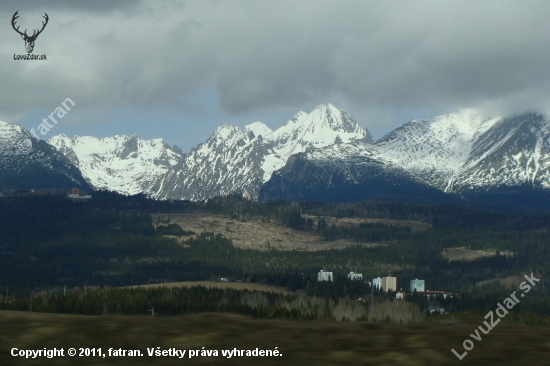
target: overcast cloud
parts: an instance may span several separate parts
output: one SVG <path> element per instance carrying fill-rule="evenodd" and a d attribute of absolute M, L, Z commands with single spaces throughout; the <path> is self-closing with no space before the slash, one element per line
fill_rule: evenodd
<path fill-rule="evenodd" d="M 330 102 L 352 114 L 360 124 L 372 130 L 377 137 L 412 118 L 429 117 L 423 113 L 449 112 L 466 107 L 480 108 L 490 114 L 511 114 L 529 110 L 550 111 L 550 21 L 550 1 L 387 1 L 209 1 L 97 1 L 85 2 L 63 1 L 3 1 L 0 5 L 0 81 L 0 119 L 25 124 L 36 111 L 51 111 L 68 96 L 79 105 L 71 120 L 73 126 L 97 124 L 106 130 L 114 117 L 125 119 L 123 111 L 145 112 L 157 116 L 158 137 L 168 137 L 163 125 L 164 112 L 173 119 L 182 118 L 178 128 L 205 128 L 195 139 L 210 134 L 215 126 L 228 121 L 243 125 L 260 119 L 275 128 L 300 110 L 310 111 L 318 104 Z M 47 12 L 51 21 L 37 39 L 34 54 L 48 54 L 48 61 L 13 61 L 13 54 L 25 54 L 24 43 L 11 27 L 10 20 L 16 9 L 20 14 L 18 21 L 22 29 L 40 28 L 43 13 Z M 127 115 L 126 125 L 137 133 L 146 128 L 146 121 L 132 122 Z M 183 141 L 185 134 L 173 141 L 184 146 L 201 141 Z"/>

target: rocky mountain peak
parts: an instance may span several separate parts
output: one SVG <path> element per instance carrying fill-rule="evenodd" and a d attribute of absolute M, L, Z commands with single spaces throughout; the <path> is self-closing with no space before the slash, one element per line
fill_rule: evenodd
<path fill-rule="evenodd" d="M 263 136 L 264 138 L 273 132 L 270 128 L 261 122 L 255 122 L 253 123 L 245 126 L 245 129 L 254 133 L 255 136 Z"/>
<path fill-rule="evenodd" d="M 0 121 L 0 177 L 0 192 L 5 189 L 41 189 L 78 187 L 85 190 L 90 190 L 89 186 L 76 166 L 72 165 L 67 157 L 59 152 L 43 140 L 37 141 L 23 126 Z"/>
<path fill-rule="evenodd" d="M 219 195 L 239 194 L 257 200 L 260 189 L 290 160 L 299 155 L 302 164 L 314 164 L 328 177 L 326 181 L 335 184 L 330 175 L 342 167 L 348 167 L 339 173 L 343 180 L 351 177 L 358 182 L 375 171 L 381 177 L 392 178 L 384 172 L 389 169 L 410 181 L 444 192 L 460 192 L 496 186 L 517 186 L 526 184 L 538 188 L 550 188 L 550 122 L 546 116 L 539 114 L 526 114 L 509 118 L 487 117 L 472 108 L 433 117 L 411 121 L 394 130 L 375 143 L 368 131 L 360 126 L 348 113 L 329 104 L 321 104 L 309 113 L 300 112 L 274 131 L 261 122 L 254 122 L 242 128 L 227 124 L 218 127 L 208 139 L 185 154 L 177 147 L 171 147 L 161 139 L 143 140 L 137 135 L 100 138 L 58 135 L 48 141 L 69 161 L 80 169 L 87 180 L 97 189 L 108 189 L 127 194 L 144 193 L 154 198 L 165 199 L 169 198 L 199 200 Z M 0 122 L 0 132 L 6 139 L 4 146 L 15 154 L 11 141 L 19 134 L 29 134 L 21 127 Z"/>

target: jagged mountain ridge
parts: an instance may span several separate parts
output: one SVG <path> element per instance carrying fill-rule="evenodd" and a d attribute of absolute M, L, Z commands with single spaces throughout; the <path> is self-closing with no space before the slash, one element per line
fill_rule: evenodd
<path fill-rule="evenodd" d="M 374 158 L 392 163 L 405 169 L 431 185 L 445 191 L 454 174 L 468 159 L 475 141 L 485 132 L 497 123 L 502 117 L 490 118 L 484 117 L 472 109 L 465 109 L 457 112 L 419 120 L 413 120 L 394 130 L 376 142 L 375 146 L 370 149 Z"/>
<path fill-rule="evenodd" d="M 152 193 L 148 191 L 158 177 L 164 176 L 169 169 L 181 162 L 183 154 L 179 148 L 170 146 L 161 139 L 143 140 L 137 134 L 130 137 L 118 136 L 103 138 L 98 138 L 87 136 L 76 136 L 69 138 L 62 134 L 51 138 L 48 142 L 63 154 L 77 167 L 81 170 L 86 179 L 95 189 L 104 190 L 110 190 L 125 194 Z"/>
<path fill-rule="evenodd" d="M 43 140 L 38 141 L 26 130 L 22 126 L 0 121 L 0 191 L 6 190 L 33 189 L 44 189 L 61 188 L 66 189 L 77 187 L 83 190 L 92 190 L 82 175 L 78 168 L 73 165 L 65 156 Z"/>
<path fill-rule="evenodd" d="M 450 180 L 448 191 L 454 191 L 463 192 L 471 190 L 485 190 L 492 188 L 530 186 L 535 189 L 550 189 L 550 120 L 545 116 L 536 112 L 523 115 L 500 119 L 494 126 L 483 133 L 475 142 L 468 158 L 461 166 Z"/>
<path fill-rule="evenodd" d="M 365 200 L 382 196 L 388 196 L 401 198 L 414 196 L 432 200 L 449 201 L 444 192 L 427 184 L 411 173 L 401 167 L 373 158 L 362 145 L 356 143 L 335 145 L 320 149 L 313 149 L 307 152 L 296 154 L 291 156 L 284 167 L 273 173 L 272 177 L 261 187 L 259 196 L 260 200 L 267 200 L 281 198 L 291 200 L 311 200 L 331 202 L 349 202 Z"/>
<path fill-rule="evenodd" d="M 373 140 L 368 131 L 359 126 L 356 121 L 344 111 L 340 111 L 332 105 L 318 105 L 310 114 L 300 112 L 278 129 L 273 131 L 260 122 L 255 122 L 242 129 L 227 124 L 218 128 L 206 142 L 198 145 L 185 155 L 183 163 L 166 174 L 153 188 L 156 198 L 167 198 L 206 199 L 217 195 L 240 194 L 248 198 L 256 199 L 261 186 L 269 179 L 274 171 L 283 167 L 290 156 L 314 148 L 322 148 L 335 143 L 346 143 L 362 141 L 372 144 Z"/>
<path fill-rule="evenodd" d="M 49 142 L 65 155 L 82 170 L 84 176 L 96 189 L 108 189 L 127 194 L 144 193 L 154 198 L 163 199 L 171 198 L 196 200 L 205 199 L 218 195 L 239 194 L 256 200 L 260 188 L 271 176 L 272 172 L 282 167 L 292 154 L 303 152 L 310 148 L 321 148 L 336 143 L 348 143 L 356 141 L 374 142 L 369 132 L 361 127 L 346 113 L 329 104 L 319 106 L 309 114 L 301 112 L 274 132 L 261 122 L 256 122 L 241 128 L 227 124 L 217 128 L 207 141 L 196 146 L 188 153 L 183 153 L 175 147 L 170 149 L 162 140 L 145 141 L 135 137 L 117 136 L 113 138 L 75 137 L 71 139 L 63 135 L 53 137 Z"/>
<path fill-rule="evenodd" d="M 528 114 L 512 117 L 485 117 L 474 110 L 468 109 L 445 115 L 408 122 L 375 142 L 368 131 L 360 126 L 346 113 L 329 104 L 316 107 L 310 114 L 300 112 L 292 119 L 274 131 L 259 121 L 242 128 L 226 124 L 217 128 L 207 141 L 196 146 L 187 154 L 175 147 L 170 147 L 160 139 L 145 141 L 138 136 L 106 138 L 56 136 L 49 141 L 82 171 L 83 175 L 95 188 L 113 190 L 127 194 L 144 193 L 154 198 L 200 200 L 220 195 L 237 194 L 257 200 L 261 187 L 271 179 L 281 179 L 292 170 L 285 167 L 291 156 L 302 154 L 299 158 L 317 167 L 325 163 L 325 168 L 315 170 L 320 182 L 329 182 L 320 176 L 321 170 L 330 175 L 330 168 L 352 187 L 369 174 L 380 177 L 387 171 L 387 177 L 398 175 L 414 185 L 424 185 L 449 193 L 462 193 L 474 190 L 482 191 L 505 186 L 548 188 L 548 151 L 550 123 L 547 117 L 539 114 Z M 341 167 L 345 167 L 354 174 L 345 174 Z"/>
<path fill-rule="evenodd" d="M 343 145 L 335 152 L 328 148 L 321 151 L 309 151 L 300 158 L 318 167 L 320 161 L 332 161 L 333 169 L 326 172 L 326 177 L 315 172 L 317 181 L 325 181 L 333 174 L 340 174 L 341 168 L 354 159 L 362 158 L 388 164 L 388 171 L 398 167 L 411 174 L 407 179 L 423 183 L 445 192 L 480 199 L 479 193 L 496 193 L 500 201 L 505 200 L 504 192 L 525 195 L 528 188 L 539 196 L 550 186 L 550 119 L 542 114 L 530 113 L 512 117 L 485 118 L 473 110 L 463 110 L 456 113 L 410 122 L 391 132 L 373 145 L 365 144 L 358 146 L 351 144 Z M 280 189 L 295 181 L 298 174 L 293 164 L 289 164 L 263 186 L 261 195 L 268 191 L 271 197 L 292 198 L 287 189 Z M 329 183 L 323 189 L 319 188 L 318 200 L 329 194 Z M 426 194 L 411 187 L 410 194 L 421 195 Z M 358 180 L 352 175 L 348 175 L 344 182 Z M 293 186 L 296 191 L 304 190 L 304 186 Z M 346 195 L 341 193 L 340 198 L 346 201 Z"/>

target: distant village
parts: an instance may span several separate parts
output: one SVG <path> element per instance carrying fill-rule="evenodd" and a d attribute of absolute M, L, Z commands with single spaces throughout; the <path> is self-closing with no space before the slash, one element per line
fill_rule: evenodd
<path fill-rule="evenodd" d="M 92 196 L 85 192 L 81 192 L 79 188 L 72 188 L 69 190 L 61 188 L 44 188 L 42 189 L 19 190 L 11 189 L 4 189 L 3 192 L 0 192 L 0 197 L 13 196 L 41 196 L 48 195 L 65 196 L 72 200 L 88 200 L 92 198 Z"/>
<path fill-rule="evenodd" d="M 388 294 L 396 300 L 404 300 L 412 296 L 423 296 L 427 299 L 437 301 L 461 296 L 459 294 L 440 290 L 426 290 L 425 280 L 419 279 L 410 280 L 408 290 L 397 287 L 397 277 L 389 275 L 385 277 L 377 277 L 365 283 L 372 288 Z M 320 282 L 334 282 L 334 275 L 332 271 L 320 270 L 316 278 Z M 348 280 L 364 282 L 362 273 L 351 272 L 347 276 Z M 445 308 L 433 306 L 428 306 L 427 311 L 431 314 L 445 314 Z M 217 278 L 217 282 L 234 282 L 225 277 Z M 248 277 L 245 282 L 249 282 L 252 278 Z M 242 282 L 242 280 L 238 280 L 235 282 Z"/>
<path fill-rule="evenodd" d="M 421 279 L 410 280 L 409 285 L 409 291 L 397 287 L 397 278 L 392 276 L 387 276 L 385 277 L 379 277 L 372 279 L 372 281 L 367 281 L 368 286 L 372 286 L 377 290 L 389 293 L 394 293 L 395 299 L 398 300 L 402 300 L 413 295 L 424 296 L 429 299 L 435 299 L 433 300 L 452 298 L 460 295 L 457 294 L 440 290 L 426 290 L 425 281 Z M 329 281 L 334 282 L 333 272 L 323 270 L 318 271 L 318 281 L 320 282 Z M 350 272 L 347 276 L 349 280 L 363 282 L 363 275 L 360 273 Z M 430 314 L 440 313 L 442 314 L 446 312 L 444 308 L 430 306 L 428 310 Z"/>

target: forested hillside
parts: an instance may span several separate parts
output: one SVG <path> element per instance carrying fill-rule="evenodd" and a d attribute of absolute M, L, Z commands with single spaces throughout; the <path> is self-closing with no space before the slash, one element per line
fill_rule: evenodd
<path fill-rule="evenodd" d="M 470 302 L 455 302 L 447 305 L 461 311 L 486 307 L 506 291 L 500 280 L 533 272 L 541 276 L 543 285 L 533 293 L 533 298 L 548 298 L 544 276 L 549 263 L 549 216 L 545 214 L 495 213 L 465 206 L 443 206 L 369 202 L 354 204 L 326 204 L 311 202 L 298 204 L 286 202 L 255 203 L 235 197 L 221 198 L 202 203 L 152 201 L 140 196 L 126 197 L 110 193 L 96 192 L 89 202 L 73 202 L 61 196 L 10 196 L 0 198 L 0 289 L 3 297 L 6 293 L 24 297 L 51 288 L 94 286 L 120 286 L 177 281 L 214 280 L 220 277 L 283 286 L 295 291 L 300 290 L 309 295 L 334 299 L 363 297 L 370 292 L 368 286 L 350 282 L 346 275 L 351 271 L 362 273 L 365 279 L 391 274 L 398 278 L 398 286 L 407 289 L 409 279 L 423 278 L 429 289 L 461 293 Z M 358 244 L 341 249 L 306 251 L 257 250 L 236 248 L 229 239 L 220 234 L 184 232 L 179 226 L 163 221 L 153 222 L 150 213 L 209 214 L 243 220 L 259 219 L 279 225 L 319 234 L 326 240 L 345 238 Z M 325 217 L 381 218 L 420 221 L 433 225 L 430 230 L 414 231 L 404 227 L 367 223 L 348 227 L 328 225 Z M 495 249 L 496 255 L 472 261 L 448 260 L 442 255 L 446 248 Z M 317 283 L 317 273 L 321 268 L 334 271 L 334 283 Z M 492 282 L 496 290 L 490 293 L 472 291 L 477 285 Z M 542 316 L 544 306 L 533 305 L 532 310 Z M 360 243 L 383 243 L 368 248 Z"/>

